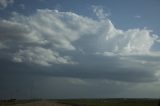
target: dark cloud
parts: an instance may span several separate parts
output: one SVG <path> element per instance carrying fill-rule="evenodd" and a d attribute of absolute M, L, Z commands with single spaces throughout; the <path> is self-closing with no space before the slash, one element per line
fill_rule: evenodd
<path fill-rule="evenodd" d="M 151 82 L 158 81 L 158 76 L 154 75 L 158 72 L 153 70 L 151 72 L 150 68 L 151 69 L 150 65 L 148 69 L 148 67 L 144 65 L 142 67 L 138 67 L 135 65 L 134 65 L 127 67 L 120 65 L 125 63 L 120 63 L 118 59 L 109 57 L 111 58 L 100 59 L 105 57 L 93 57 L 89 56 L 85 57 L 82 57 L 86 59 L 87 60 L 79 60 L 80 63 L 75 65 L 74 65 L 54 64 L 54 65 L 50 67 L 46 67 L 37 65 L 20 63 L 16 63 L 4 60 L 1 61 L 1 65 L 2 73 L 19 74 L 25 74 L 39 76 L 61 77 L 75 78 L 86 79 L 104 79 L 116 81 L 129 82 L 133 82 L 137 83 L 142 82 Z"/>

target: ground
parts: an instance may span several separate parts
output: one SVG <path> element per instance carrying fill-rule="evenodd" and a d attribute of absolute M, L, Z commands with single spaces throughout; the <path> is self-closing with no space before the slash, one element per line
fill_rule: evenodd
<path fill-rule="evenodd" d="M 24 103 L 20 104 L 22 103 L 18 104 L 13 104 L 15 105 L 11 104 L 13 105 L 9 104 L 0 104 L 0 106 L 70 106 L 72 105 L 68 105 L 54 102 L 44 101 L 38 101 L 29 103 Z"/>
<path fill-rule="evenodd" d="M 160 99 L 125 99 L 121 98 L 123 99 L 73 99 L 61 100 L 63 99 L 59 100 L 18 100 L 14 99 L 8 100 L 1 100 L 0 102 L 0 106 L 160 106 Z"/>

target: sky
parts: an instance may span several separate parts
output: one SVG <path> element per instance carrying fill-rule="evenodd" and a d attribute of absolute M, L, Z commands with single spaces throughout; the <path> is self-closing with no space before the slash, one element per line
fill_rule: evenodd
<path fill-rule="evenodd" d="M 159 21 L 160 17 L 159 11 L 160 9 L 160 0 L 0 0 L 0 99 L 9 99 L 13 98 L 20 99 L 53 99 L 76 98 L 160 98 L 160 25 Z"/>

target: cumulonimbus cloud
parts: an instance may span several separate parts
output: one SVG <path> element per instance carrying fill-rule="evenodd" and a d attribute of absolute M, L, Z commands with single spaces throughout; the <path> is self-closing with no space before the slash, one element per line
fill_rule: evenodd
<path fill-rule="evenodd" d="M 120 29 L 115 28 L 111 21 L 104 15 L 102 9 L 100 12 L 96 9 L 98 20 L 76 14 L 72 12 L 60 12 L 57 10 L 42 9 L 38 9 L 35 13 L 29 16 L 25 16 L 14 12 L 13 16 L 8 19 L 0 19 L 0 50 L 5 52 L 12 58 L 11 60 L 15 62 L 34 64 L 45 66 L 54 66 L 54 64 L 71 64 L 73 65 L 79 63 L 81 64 L 79 60 L 86 61 L 83 57 L 84 53 L 93 57 L 97 57 L 101 56 L 104 58 L 108 58 L 113 57 L 117 59 L 111 61 L 113 66 L 117 67 L 112 70 L 117 71 L 119 67 L 120 70 L 133 68 L 145 71 L 146 67 L 152 64 L 151 70 L 158 70 L 159 66 L 156 66 L 160 61 L 158 58 L 155 62 L 153 58 L 160 57 L 159 51 L 153 51 L 152 48 L 159 39 L 158 35 L 153 34 L 153 32 L 147 28 L 141 29 L 131 29 L 124 31 Z M 147 72 L 146 76 L 153 76 L 158 71 L 154 71 L 151 75 L 147 68 Z M 99 62 L 95 63 L 100 66 L 105 63 L 103 59 L 103 63 Z M 119 62 L 122 65 L 120 66 L 115 65 Z M 144 66 L 144 70 L 142 66 L 138 65 L 139 63 Z M 107 75 L 103 78 L 110 78 Z M 86 64 L 90 64 L 90 62 L 86 62 Z M 77 58 L 76 53 L 79 53 Z M 156 78 L 151 78 L 151 81 Z M 96 77 L 94 74 L 92 77 Z M 91 70 L 89 73 L 92 74 Z M 145 80 L 146 77 L 142 79 Z M 109 79 L 114 79 L 113 77 Z"/>

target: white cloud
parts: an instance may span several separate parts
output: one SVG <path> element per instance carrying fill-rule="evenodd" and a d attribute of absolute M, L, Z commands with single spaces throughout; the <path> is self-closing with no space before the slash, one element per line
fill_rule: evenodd
<path fill-rule="evenodd" d="M 102 6 L 97 6 L 93 5 L 93 7 L 92 5 L 93 11 L 100 20 L 103 20 L 108 19 L 106 18 L 112 14 L 109 12 L 107 14 Z"/>
<path fill-rule="evenodd" d="M 19 41 L 23 43 L 24 42 L 36 42 L 38 38 L 37 37 L 37 36 L 33 34 L 35 32 L 30 32 L 29 26 L 23 24 L 19 22 L 6 20 L 0 20 L 0 32 L 2 33 L 0 37 L 2 42 L 7 41 Z"/>
<path fill-rule="evenodd" d="M 150 50 L 153 45 L 155 41 L 154 37 L 153 39 L 151 32 L 150 34 L 150 30 L 144 29 L 131 29 L 127 31 L 118 30 L 116 29 L 111 29 L 113 30 L 109 32 L 106 37 L 107 42 L 108 46 L 109 44 L 110 50 L 106 52 L 109 52 L 114 53 L 114 54 L 131 55 L 147 54 L 152 51 L 150 51 Z"/>
<path fill-rule="evenodd" d="M 75 63 L 71 61 L 70 57 L 66 56 L 60 57 L 62 56 L 58 55 L 60 54 L 50 49 L 40 48 L 42 47 L 37 47 L 33 48 L 32 47 L 28 48 L 24 50 L 19 50 L 19 52 L 15 53 L 14 56 L 13 60 L 16 62 L 25 62 L 38 64 L 44 66 L 50 66 L 52 64 L 73 64 Z"/>
<path fill-rule="evenodd" d="M 28 17 L 26 16 L 21 15 L 15 12 L 13 13 L 13 17 L 12 17 L 8 20 L 2 19 L 4 20 L 0 20 L 0 33 L 3 33 L 0 37 L 1 38 L 1 42 L 4 42 L 11 50 L 13 44 L 19 52 L 17 53 L 16 51 L 15 55 L 19 57 L 14 57 L 14 59 L 18 62 L 24 62 L 25 58 L 28 62 L 39 63 L 35 60 L 36 62 L 28 60 L 27 59 L 29 53 L 27 52 L 35 52 L 34 49 L 25 49 L 31 47 L 35 48 L 36 47 L 40 47 L 45 46 L 42 48 L 48 47 L 54 49 L 54 52 L 59 52 L 59 50 L 61 50 L 65 51 L 69 50 L 73 51 L 77 49 L 73 44 L 76 40 L 80 39 L 83 35 L 84 36 L 92 35 L 98 32 L 96 31 L 97 27 L 97 22 L 89 18 L 80 16 L 74 13 L 68 12 L 60 12 L 57 10 L 49 10 L 47 9 L 43 10 L 37 10 L 37 13 Z M 47 61 L 43 64 L 49 64 L 47 59 Z M 41 61 L 42 57 L 38 60 Z M 66 63 L 64 62 L 59 62 L 62 63 Z M 42 55 L 43 57 L 43 54 L 39 54 Z M 93 30 L 90 29 L 95 29 Z M 23 49 L 20 48 L 25 48 Z"/>
<path fill-rule="evenodd" d="M 0 8 L 5 8 L 9 5 L 7 4 L 11 4 L 15 1 L 13 0 L 0 0 Z"/>
<path fill-rule="evenodd" d="M 81 36 L 88 35 L 95 33 L 97 31 L 91 30 L 89 30 L 97 27 L 95 27 L 97 23 L 98 22 L 93 21 L 93 20 L 86 17 L 83 17 L 73 13 L 69 12 L 60 12 L 57 10 L 38 10 L 36 14 L 29 17 L 18 15 L 20 14 L 14 14 L 14 17 L 12 17 L 11 21 L 7 22 L 8 23 L 15 23 L 16 25 L 16 27 L 14 25 L 15 28 L 19 27 L 22 31 L 25 26 L 27 32 L 21 32 L 26 34 L 30 42 L 31 41 L 44 43 L 48 43 L 57 48 L 69 50 L 73 50 L 77 49 L 71 43 L 79 39 Z M 23 34 L 24 36 L 25 38 L 25 35 Z"/>

